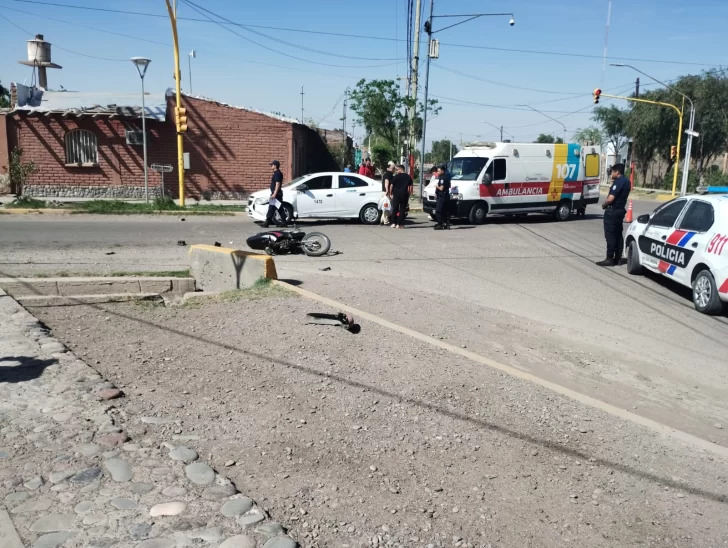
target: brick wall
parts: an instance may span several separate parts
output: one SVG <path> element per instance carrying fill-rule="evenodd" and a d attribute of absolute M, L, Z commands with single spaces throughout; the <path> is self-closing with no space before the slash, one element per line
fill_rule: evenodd
<path fill-rule="evenodd" d="M 272 117 L 206 100 L 184 97 L 183 104 L 187 109 L 188 131 L 184 136 L 184 150 L 190 154 L 190 169 L 185 174 L 185 194 L 190 199 L 240 199 L 269 185 L 272 159 L 280 160 L 286 182 L 302 174 L 320 171 L 335 170 L 336 166 L 320 136 L 307 127 L 285 122 Z M 8 150 L 19 145 L 24 151 L 24 159 L 33 161 L 39 169 L 30 178 L 26 187 L 27 193 L 40 196 L 143 197 L 143 147 L 126 145 L 125 126 L 141 130 L 141 120 L 112 120 L 108 117 L 63 117 L 59 115 L 47 116 L 17 112 L 8 117 Z M 147 120 L 148 144 L 148 163 L 172 164 L 174 172 L 165 174 L 166 195 L 178 197 L 177 155 L 176 132 L 173 119 L 174 101 L 169 98 L 166 121 Z M 88 130 L 97 136 L 98 167 L 66 166 L 64 137 L 67 132 L 78 128 Z M 157 196 L 160 192 L 161 175 L 149 170 L 150 193 Z"/>

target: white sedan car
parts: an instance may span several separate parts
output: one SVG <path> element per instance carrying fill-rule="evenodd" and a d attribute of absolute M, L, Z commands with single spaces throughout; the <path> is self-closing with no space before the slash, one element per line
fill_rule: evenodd
<path fill-rule="evenodd" d="M 720 314 L 728 300 L 728 195 L 718 195 L 691 195 L 675 199 L 660 206 L 651 214 L 641 216 L 629 226 L 625 240 L 627 252 L 627 269 L 630 274 L 641 274 L 643 267 L 669 278 L 682 285 L 692 288 L 693 300 L 696 310 L 708 314 Z"/>
<path fill-rule="evenodd" d="M 355 173 L 326 172 L 305 175 L 283 185 L 283 207 L 286 211 L 287 219 L 291 219 L 295 210 L 298 218 L 359 218 L 363 224 L 377 224 L 381 218 L 378 203 L 383 195 L 381 182 Z M 248 215 L 258 221 L 265 221 L 271 192 L 267 189 L 251 194 L 248 201 Z"/>

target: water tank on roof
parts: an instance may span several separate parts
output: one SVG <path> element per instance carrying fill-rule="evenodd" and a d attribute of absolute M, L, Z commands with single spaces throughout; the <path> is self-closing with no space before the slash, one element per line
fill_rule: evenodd
<path fill-rule="evenodd" d="M 51 63 L 51 44 L 45 41 L 43 34 L 37 34 L 33 40 L 28 40 L 27 43 L 28 62 L 37 64 L 44 63 Z"/>

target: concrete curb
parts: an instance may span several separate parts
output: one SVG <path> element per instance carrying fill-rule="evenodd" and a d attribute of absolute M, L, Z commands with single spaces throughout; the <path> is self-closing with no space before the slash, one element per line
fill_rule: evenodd
<path fill-rule="evenodd" d="M 195 291 L 196 287 L 194 278 L 138 277 L 69 277 L 65 278 L 0 278 L 0 287 L 17 300 L 29 297 L 63 297 L 97 295 L 138 294 L 136 295 L 156 294 L 161 296 L 180 297 L 186 293 Z"/>
<path fill-rule="evenodd" d="M 221 291 L 239 289 L 250 287 L 262 278 L 277 280 L 277 273 L 274 260 L 270 256 L 252 252 L 201 244 L 191 245 L 189 253 L 190 270 L 200 289 L 207 291 Z"/>
<path fill-rule="evenodd" d="M 159 293 L 120 293 L 118 294 L 104 294 L 61 296 L 50 296 L 42 295 L 13 297 L 17 302 L 24 306 L 40 307 L 69 306 L 85 304 L 91 304 L 114 303 L 136 301 L 164 302 L 164 300 Z"/>
<path fill-rule="evenodd" d="M 389 321 L 377 316 L 282 281 L 278 280 L 273 282 L 304 297 L 324 304 L 332 308 L 351 313 L 358 319 L 363 319 L 414 338 L 420 341 L 453 353 L 473 361 L 500 371 L 509 375 L 542 387 L 581 403 L 646 428 L 661 435 L 672 438 L 686 444 L 723 457 L 728 457 L 728 448 L 631 412 L 526 372 L 458 347 Z"/>

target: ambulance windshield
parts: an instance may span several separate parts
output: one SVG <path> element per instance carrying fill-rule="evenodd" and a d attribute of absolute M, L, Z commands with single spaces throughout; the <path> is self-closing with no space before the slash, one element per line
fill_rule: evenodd
<path fill-rule="evenodd" d="M 451 160 L 448 167 L 452 180 L 458 180 L 475 181 L 488 161 L 488 158 L 480 157 L 459 157 Z"/>

